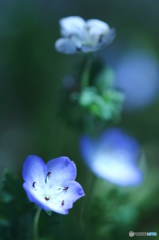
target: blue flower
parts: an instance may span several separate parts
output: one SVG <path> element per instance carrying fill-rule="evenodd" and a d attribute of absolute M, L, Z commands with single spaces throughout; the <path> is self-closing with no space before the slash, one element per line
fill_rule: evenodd
<path fill-rule="evenodd" d="M 80 138 L 80 151 L 83 158 L 87 165 L 92 171 L 96 176 L 103 178 L 112 183 L 122 186 L 134 186 L 139 184 L 143 181 L 143 176 L 141 171 L 137 165 L 139 159 L 140 153 L 140 149 L 139 145 L 137 141 L 131 137 L 127 135 L 121 130 L 116 128 L 114 129 L 110 129 L 106 131 L 101 135 L 99 139 L 95 140 L 90 137 L 85 135 Z"/>
<path fill-rule="evenodd" d="M 29 155 L 25 160 L 23 167 L 23 178 L 25 181 L 23 184 L 23 188 L 24 188 L 30 201 L 33 202 L 46 211 L 53 211 L 62 214 L 67 214 L 69 209 L 73 207 L 73 203 L 78 199 L 85 195 L 82 187 L 78 182 L 74 181 L 76 177 L 76 167 L 74 163 L 69 158 L 65 157 L 61 157 L 51 160 L 46 164 L 44 162 L 40 157 L 33 155 Z"/>
<path fill-rule="evenodd" d="M 96 19 L 91 19 L 86 21 L 82 18 L 77 16 L 69 16 L 71 17 L 62 18 L 59 23 L 61 28 L 61 34 L 63 38 L 58 39 L 55 44 L 55 46 L 56 50 L 65 54 L 74 54 L 80 51 L 87 53 L 88 52 L 96 51 L 111 43 L 115 36 L 115 29 L 111 29 L 108 24 L 100 20 Z"/>
<path fill-rule="evenodd" d="M 158 97 L 159 89 L 159 69 L 158 62 L 154 55 L 147 51 L 137 50 L 130 51 L 123 55 L 119 60 L 115 67 L 115 87 L 121 90 L 125 93 L 125 97 L 124 108 L 128 111 L 139 109 L 147 106 L 151 104 Z"/>

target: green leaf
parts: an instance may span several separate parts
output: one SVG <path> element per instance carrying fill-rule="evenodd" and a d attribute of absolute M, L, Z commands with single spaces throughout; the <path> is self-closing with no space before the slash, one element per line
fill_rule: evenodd
<path fill-rule="evenodd" d="M 46 211 L 46 212 L 50 217 L 52 215 L 52 211 Z"/>
<path fill-rule="evenodd" d="M 90 87 L 85 89 L 84 89 L 79 96 L 78 100 L 79 104 L 82 108 L 84 108 L 91 114 L 95 117 L 99 118 L 99 119 L 108 121 L 109 120 L 114 120 L 118 118 L 119 118 L 122 108 L 122 104 L 124 99 L 124 95 L 122 93 L 112 89 L 108 89 L 107 91 L 103 91 L 102 95 L 98 93 L 98 89 L 97 89 L 94 87 Z"/>
<path fill-rule="evenodd" d="M 32 231 L 29 229 L 32 229 L 32 225 L 34 214 L 33 210 L 32 205 L 27 198 L 27 196 L 22 186 L 23 182 L 22 179 L 17 176 L 10 171 L 5 169 L 3 177 L 2 187 L 0 190 L 0 239 L 7 239 L 5 240 L 14 239 L 21 240 L 23 235 L 23 239 L 31 239 L 32 237 Z"/>
<path fill-rule="evenodd" d="M 97 86 L 101 92 L 113 87 L 114 80 L 115 78 L 115 74 L 112 68 L 108 67 L 107 67 L 103 69 L 104 70 L 100 72 L 96 78 L 96 80 L 95 81 Z"/>

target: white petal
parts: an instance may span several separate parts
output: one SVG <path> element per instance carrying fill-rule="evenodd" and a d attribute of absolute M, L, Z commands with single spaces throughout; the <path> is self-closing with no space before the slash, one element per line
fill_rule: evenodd
<path fill-rule="evenodd" d="M 86 53 L 93 52 L 99 50 L 100 47 L 99 46 L 97 47 L 93 47 L 85 45 L 82 45 L 81 50 L 82 52 Z"/>
<path fill-rule="evenodd" d="M 69 202 L 73 203 L 77 200 L 85 195 L 84 191 L 82 187 L 78 182 L 74 181 L 69 181 L 65 183 L 68 188 L 68 190 L 63 190 L 61 194 L 59 195 L 61 199 L 63 199 L 65 202 Z"/>
<path fill-rule="evenodd" d="M 46 211 L 49 210 L 51 210 L 49 205 L 48 204 L 48 200 L 47 202 L 42 194 L 42 191 L 36 191 L 32 188 L 34 187 L 29 186 L 29 184 L 25 182 L 23 184 L 23 188 L 24 188 L 30 201 L 33 202 L 38 205 L 38 206 Z"/>
<path fill-rule="evenodd" d="M 72 16 L 70 17 L 62 18 L 59 23 L 60 23 L 61 30 L 61 34 L 65 37 L 67 37 L 73 34 L 78 35 L 84 34 L 83 33 L 83 32 L 85 24 L 85 20 L 83 18 L 76 16 Z"/>
<path fill-rule="evenodd" d="M 55 159 L 50 160 L 47 164 L 47 171 L 51 173 L 49 177 L 49 183 L 50 187 L 55 186 L 57 185 L 57 189 L 60 185 L 61 186 L 67 182 L 68 181 L 74 181 L 76 177 L 77 173 L 76 167 L 73 161 L 69 161 L 71 160 L 67 157 L 63 156 Z"/>
<path fill-rule="evenodd" d="M 101 44 L 105 46 L 106 46 L 111 43 L 114 39 L 116 35 L 116 30 L 113 28 L 112 28 L 108 31 L 107 35 L 106 33 L 102 40 Z"/>
<path fill-rule="evenodd" d="M 136 166 L 130 163 L 131 164 L 126 163 L 125 159 L 122 159 L 123 158 L 127 156 L 122 156 L 122 155 L 115 159 L 110 155 L 109 157 L 107 153 L 107 156 L 102 156 L 96 157 L 92 163 L 92 165 L 90 166 L 93 172 L 98 176 L 107 180 L 109 180 L 108 181 L 121 186 L 133 186 L 137 185 L 141 183 L 143 179 L 143 176 L 141 170 Z"/>
<path fill-rule="evenodd" d="M 112 31 L 107 23 L 104 22 L 96 19 L 92 19 L 87 21 L 87 27 L 89 34 L 91 45 L 94 47 L 98 47 L 106 44 L 111 42 L 114 38 L 115 37 L 114 30 Z"/>
<path fill-rule="evenodd" d="M 37 185 L 41 187 L 43 187 L 45 184 L 45 179 L 47 171 L 46 165 L 43 160 L 39 157 L 34 155 L 29 155 L 25 160 L 25 161 L 23 165 L 23 170 L 22 175 L 23 173 L 23 178 L 31 187 L 34 181 Z"/>
<path fill-rule="evenodd" d="M 90 28 L 90 33 L 95 34 L 93 33 L 102 32 L 104 31 L 105 32 L 109 30 L 109 25 L 106 23 L 100 20 L 96 19 L 89 19 L 91 20 L 87 20 L 86 25 L 89 30 Z"/>
<path fill-rule="evenodd" d="M 77 48 L 73 41 L 70 40 L 70 39 L 60 38 L 62 39 L 58 39 L 55 43 L 55 47 L 57 51 L 65 54 L 73 54 L 77 52 Z"/>

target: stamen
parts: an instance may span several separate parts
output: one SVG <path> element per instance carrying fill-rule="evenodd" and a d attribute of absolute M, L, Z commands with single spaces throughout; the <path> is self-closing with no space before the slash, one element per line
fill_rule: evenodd
<path fill-rule="evenodd" d="M 64 200 L 62 200 L 61 205 L 62 206 L 64 206 Z"/>
<path fill-rule="evenodd" d="M 33 182 L 32 186 L 35 188 L 35 186 L 36 182 Z"/>
<path fill-rule="evenodd" d="M 97 40 L 101 43 L 104 36 L 102 33 L 99 37 L 99 40 Z"/>
<path fill-rule="evenodd" d="M 48 178 L 49 176 L 51 173 L 52 172 L 48 172 L 47 175 Z"/>
<path fill-rule="evenodd" d="M 50 198 L 49 197 L 45 197 L 45 199 L 47 202 Z"/>
<path fill-rule="evenodd" d="M 58 190 L 68 190 L 70 188 L 67 186 L 65 187 L 58 187 Z"/>
<path fill-rule="evenodd" d="M 51 173 L 52 172 L 48 172 L 46 176 L 46 178 L 45 182 L 47 183 L 50 175 Z"/>

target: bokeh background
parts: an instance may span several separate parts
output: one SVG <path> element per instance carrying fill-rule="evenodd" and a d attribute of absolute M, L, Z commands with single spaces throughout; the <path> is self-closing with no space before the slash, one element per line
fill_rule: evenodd
<path fill-rule="evenodd" d="M 158 96 L 159 82 L 159 50 L 158 46 L 159 34 L 159 2 L 155 0 L 128 1 L 124 0 L 117 1 L 105 0 L 82 0 L 78 1 L 68 0 L 63 1 L 9 0 L 5 1 L 0 0 L 0 139 L 0 175 L 2 179 L 4 169 L 8 168 L 17 174 L 22 181 L 22 166 L 26 157 L 31 154 L 38 155 L 46 161 L 63 155 L 67 156 L 75 162 L 78 170 L 77 181 L 81 183 L 88 198 L 79 200 L 67 216 L 53 215 L 49 218 L 43 211 L 40 222 L 40 234 L 42 239 L 128 239 L 129 231 L 159 232 L 159 100 Z M 64 55 L 55 51 L 54 43 L 60 36 L 59 26 L 58 22 L 60 18 L 77 15 L 86 19 L 95 18 L 103 20 L 116 29 L 117 35 L 113 43 L 97 56 L 113 69 L 115 78 L 115 88 L 125 91 L 126 99 L 123 107 L 122 118 L 116 125 L 122 128 L 137 139 L 144 150 L 144 171 L 145 177 L 142 185 L 134 188 L 119 188 L 101 179 L 96 179 L 94 184 L 93 193 L 94 197 L 92 201 L 89 193 L 92 186 L 93 173 L 87 168 L 80 155 L 78 144 L 79 137 L 82 133 L 79 129 L 65 123 L 65 117 L 61 118 L 58 114 L 60 91 L 65 82 L 66 77 L 75 73 L 79 57 Z M 25 227 L 32 229 L 31 224 L 34 212 L 33 205 L 29 205 L 28 215 L 24 219 L 22 214 L 14 221 L 13 215 L 17 213 L 12 209 L 7 217 L 12 219 L 12 225 L 16 225 L 16 231 L 11 230 L 10 235 L 6 235 L 1 239 L 30 239 L 31 235 L 22 234 L 20 229 L 28 233 Z M 24 191 L 19 184 L 19 198 L 15 204 L 16 208 Z M 1 221 L 4 228 L 0 229 L 3 233 L 8 230 L 8 225 Z M 23 227 L 19 224 L 23 218 Z"/>

